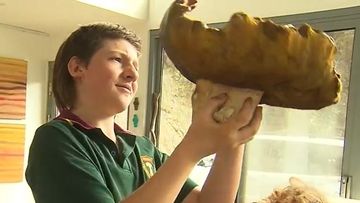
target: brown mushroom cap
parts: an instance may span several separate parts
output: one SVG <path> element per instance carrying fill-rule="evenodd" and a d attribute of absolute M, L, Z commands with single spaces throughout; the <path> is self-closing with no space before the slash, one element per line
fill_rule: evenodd
<path fill-rule="evenodd" d="M 307 24 L 303 25 L 298 29 L 288 25 L 278 25 L 269 20 L 251 17 L 243 13 L 235 13 L 223 29 L 210 28 L 202 22 L 189 19 L 185 14 L 189 11 L 187 6 L 174 2 L 165 15 L 161 24 L 160 37 L 163 46 L 168 56 L 177 68 L 186 78 L 195 83 L 199 79 L 204 79 L 230 86 L 260 90 L 264 92 L 261 103 L 275 106 L 302 109 L 319 109 L 338 102 L 341 88 L 340 77 L 334 70 L 334 59 L 336 48 L 332 39 L 323 32 L 313 29 Z"/>

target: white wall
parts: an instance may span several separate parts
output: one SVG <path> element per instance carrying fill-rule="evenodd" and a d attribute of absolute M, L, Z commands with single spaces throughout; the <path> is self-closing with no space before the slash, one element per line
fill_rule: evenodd
<path fill-rule="evenodd" d="M 77 0 L 79 1 L 88 4 L 92 5 L 105 9 L 113 11 L 119 13 L 124 14 L 131 17 L 139 19 L 144 20 L 147 18 L 148 14 L 148 0 L 130 0 L 114 1 L 94 0 Z"/>
<path fill-rule="evenodd" d="M 139 109 L 135 112 L 133 104 L 130 104 L 129 113 L 129 130 L 139 135 L 144 135 L 145 131 L 145 120 L 147 93 L 148 72 L 149 44 L 149 31 L 147 22 L 140 22 L 140 23 L 127 26 L 128 28 L 133 30 L 142 40 L 142 55 L 140 59 L 139 86 L 139 90 L 136 96 L 139 97 Z M 135 128 L 133 127 L 132 120 L 135 113 L 139 116 L 139 126 Z"/>
<path fill-rule="evenodd" d="M 337 0 L 321 0 L 317 1 L 311 0 L 291 1 L 287 0 L 274 0 L 270 1 L 258 0 L 247 1 L 231 0 L 225 0 L 221 1 L 215 0 L 199 0 L 197 7 L 191 14 L 192 17 L 207 23 L 224 22 L 228 21 L 231 15 L 235 12 L 243 11 L 252 16 L 267 17 L 278 16 L 310 12 L 357 6 L 360 5 L 360 0 L 347 0 L 343 1 Z M 149 9 L 150 7 L 149 16 L 150 20 L 149 21 L 151 29 L 158 29 L 162 18 L 165 11 L 170 5 L 173 0 L 150 0 Z"/>
<path fill-rule="evenodd" d="M 27 160 L 29 147 L 31 143 L 36 128 L 45 121 L 46 83 L 47 63 L 49 59 L 49 37 L 37 35 L 2 27 L 0 25 L 0 56 L 5 57 L 23 59 L 28 62 L 27 73 L 27 84 L 26 107 L 26 117 L 25 122 L 26 126 L 25 135 L 25 152 L 24 169 L 25 171 Z M 0 184 L 0 202 L 7 203 L 17 203 L 21 202 L 25 203 L 34 202 L 32 196 L 31 192 L 24 178 L 22 183 Z"/>

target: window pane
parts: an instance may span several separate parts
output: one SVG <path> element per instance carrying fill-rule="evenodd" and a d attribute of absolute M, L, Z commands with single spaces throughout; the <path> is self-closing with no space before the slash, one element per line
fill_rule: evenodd
<path fill-rule="evenodd" d="M 248 158 L 245 167 L 246 174 L 243 178 L 245 189 L 245 202 L 257 201 L 271 193 L 274 188 L 286 184 L 290 176 L 297 176 L 315 185 L 325 192 L 332 195 L 338 195 L 340 188 L 340 182 L 344 136 L 351 60 L 354 35 L 354 30 L 328 32 L 335 40 L 338 48 L 337 52 L 336 65 L 337 72 L 341 74 L 343 89 L 341 96 L 341 100 L 338 104 L 327 107 L 318 111 L 305 111 L 265 106 L 262 127 L 254 140 L 248 144 L 246 154 Z M 196 86 L 182 76 L 163 51 L 163 76 L 161 102 L 159 148 L 170 155 L 186 133 L 191 121 L 191 94 Z M 208 173 L 214 157 L 210 156 L 202 160 L 194 170 L 192 174 L 193 179 L 201 186 Z"/>
<path fill-rule="evenodd" d="M 174 66 L 168 57 L 167 57 L 165 52 L 163 52 L 163 76 L 161 100 L 160 124 L 159 137 L 159 149 L 168 154 L 170 154 L 181 141 L 186 133 L 191 121 L 191 115 L 192 111 L 191 104 L 191 96 L 195 88 L 195 85 L 184 77 L 181 74 Z M 193 171 L 190 177 L 201 186 L 202 186 L 206 178 L 212 163 L 213 156 L 209 156 L 199 162 Z"/>
<path fill-rule="evenodd" d="M 159 144 L 159 148 L 164 152 L 171 154 L 174 149 L 179 143 L 183 137 L 186 133 L 191 121 L 191 95 L 195 88 L 195 85 L 182 76 L 180 72 L 176 69 L 170 60 L 163 51 L 163 60 L 162 64 L 163 68 L 163 78 L 161 94 L 161 104 L 160 121 Z"/>
<path fill-rule="evenodd" d="M 341 79 L 343 86 L 343 90 L 341 94 L 341 100 L 338 104 L 327 107 L 317 111 L 304 111 L 292 109 L 279 108 L 266 106 L 264 109 L 264 119 L 260 131 L 253 141 L 248 144 L 246 152 L 247 160 L 246 165 L 246 176 L 242 178 L 245 183 L 245 202 L 257 201 L 270 194 L 274 188 L 284 185 L 288 182 L 289 177 L 296 176 L 318 187 L 329 195 L 338 196 L 340 189 L 340 184 L 346 115 L 350 71 L 354 34 L 353 30 L 344 31 L 328 32 L 334 39 L 337 46 L 336 69 L 341 75 Z"/>

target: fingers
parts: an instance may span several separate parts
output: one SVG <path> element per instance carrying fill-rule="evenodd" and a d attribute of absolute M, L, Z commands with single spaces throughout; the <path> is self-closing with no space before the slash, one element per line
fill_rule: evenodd
<path fill-rule="evenodd" d="M 225 103 L 228 97 L 227 94 L 223 94 L 225 93 L 218 95 L 209 99 L 208 104 L 206 106 L 207 112 L 212 115 L 217 111 L 221 109 L 221 108 Z"/>
<path fill-rule="evenodd" d="M 230 123 L 236 127 L 236 129 L 239 129 L 243 127 L 248 124 L 251 120 L 253 116 L 254 112 L 254 105 L 255 105 L 252 98 L 250 97 L 248 98 L 247 98 L 243 104 L 242 108 L 237 112 L 239 113 L 235 113 L 229 121 Z"/>
<path fill-rule="evenodd" d="M 212 83 L 210 81 L 202 79 L 200 79 L 196 81 L 196 83 L 195 92 L 201 95 L 209 96 L 207 95 L 209 95 L 211 91 L 210 91 L 212 88 Z"/>
<path fill-rule="evenodd" d="M 242 140 L 244 140 L 243 144 L 249 141 L 250 141 L 257 132 L 260 127 L 260 126 L 262 119 L 262 108 L 263 107 L 259 106 L 257 107 L 256 107 L 254 115 L 252 119 L 249 124 L 242 128 L 238 131 L 240 134 Z"/>
<path fill-rule="evenodd" d="M 193 10 L 197 5 L 197 0 L 188 0 L 188 5 L 189 5 L 191 10 Z"/>
<path fill-rule="evenodd" d="M 228 97 L 227 94 L 222 94 L 212 97 L 208 97 L 205 95 L 194 94 L 192 99 L 193 115 L 193 119 L 198 117 L 199 116 L 203 118 L 201 119 L 206 119 L 206 121 L 216 121 L 214 118 L 214 114 L 222 108 L 226 102 Z"/>
<path fill-rule="evenodd" d="M 196 6 L 198 2 L 197 0 L 176 0 L 176 3 L 183 4 L 189 7 L 189 10 L 193 10 Z"/>
<path fill-rule="evenodd" d="M 241 142 L 241 144 L 245 144 L 251 141 L 251 139 L 252 141 L 255 135 L 252 136 L 246 139 L 242 139 Z"/>
<path fill-rule="evenodd" d="M 176 0 L 176 2 L 181 4 L 185 4 L 189 6 L 191 6 L 196 4 L 199 2 L 196 0 Z"/>
<path fill-rule="evenodd" d="M 197 111 L 200 109 L 205 109 L 206 114 L 210 115 L 211 113 L 211 116 L 217 111 L 224 105 L 228 98 L 227 94 L 228 90 L 225 86 L 213 84 L 211 81 L 201 79 L 197 81 L 195 90 L 192 96 L 192 101 L 193 109 Z"/>

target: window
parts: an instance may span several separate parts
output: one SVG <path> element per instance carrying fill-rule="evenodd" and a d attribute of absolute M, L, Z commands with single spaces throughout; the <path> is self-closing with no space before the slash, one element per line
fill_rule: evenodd
<path fill-rule="evenodd" d="M 48 76 L 47 97 L 47 108 L 46 121 L 49 121 L 59 115 L 59 112 L 57 108 L 52 90 L 52 82 L 54 66 L 54 61 L 49 61 L 48 64 Z"/>
<path fill-rule="evenodd" d="M 354 30 L 345 30 L 341 31 L 328 32 L 334 39 L 337 45 L 337 49 L 336 68 L 341 77 L 343 88 L 341 95 L 341 100 L 338 104 L 329 106 L 318 111 L 308 111 L 265 106 L 264 111 L 264 120 L 260 130 L 254 141 L 249 143 L 246 151 L 248 158 L 244 165 L 246 173 L 243 176 L 245 194 L 244 198 L 246 202 L 256 201 L 271 193 L 272 189 L 284 184 L 291 176 L 295 176 L 314 185 L 331 196 L 335 196 L 339 194 L 341 185 L 342 167 L 342 162 L 344 146 L 345 129 L 348 95 L 351 62 L 354 37 Z"/>
<path fill-rule="evenodd" d="M 255 139 L 246 146 L 245 157 L 239 195 L 239 202 L 245 202 L 256 201 L 270 194 L 274 188 L 286 184 L 290 176 L 297 176 L 319 188 L 331 196 L 341 196 L 360 200 L 360 165 L 355 156 L 360 153 L 360 136 L 356 135 L 360 133 L 359 119 L 360 107 L 360 96 L 358 88 L 360 84 L 360 60 L 357 56 L 360 52 L 360 7 L 319 12 L 272 18 L 276 23 L 300 25 L 306 22 L 317 28 L 325 31 L 334 38 L 337 45 L 336 69 L 341 74 L 343 86 L 342 99 L 338 104 L 327 107 L 318 111 L 303 111 L 265 106 L 264 111 L 264 118 L 261 129 Z M 149 84 L 149 92 L 155 94 L 161 93 L 155 128 L 158 146 L 161 150 L 170 154 L 186 132 L 191 120 L 191 95 L 195 85 L 190 83 L 178 72 L 159 45 L 158 30 L 153 30 L 151 34 L 151 50 Z M 201 185 L 205 179 L 213 159 L 213 155 L 199 162 L 191 177 Z M 147 121 L 151 116 L 151 105 L 148 105 Z M 209 26 L 221 27 L 224 23 L 218 23 Z M 352 184 L 343 184 L 347 182 Z"/>

